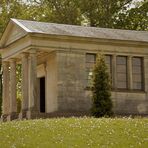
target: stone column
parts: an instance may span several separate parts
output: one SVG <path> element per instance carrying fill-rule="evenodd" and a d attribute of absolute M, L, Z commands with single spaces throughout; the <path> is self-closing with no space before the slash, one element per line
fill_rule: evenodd
<path fill-rule="evenodd" d="M 117 72 L 116 67 L 116 55 L 114 54 L 112 58 L 112 85 L 114 90 L 118 89 L 117 88 L 117 79 L 116 70 Z"/>
<path fill-rule="evenodd" d="M 27 115 L 27 116 L 29 119 L 32 118 L 36 118 L 36 116 L 38 113 L 38 105 L 37 107 L 38 102 L 36 101 L 38 101 L 37 97 L 38 99 L 37 94 L 37 59 L 36 50 L 32 50 L 34 49 L 30 50 L 29 55 L 29 111 Z"/>
<path fill-rule="evenodd" d="M 28 110 L 28 103 L 29 101 L 28 90 L 29 92 L 28 87 L 28 81 L 29 83 L 28 76 L 28 53 L 24 53 L 20 56 L 22 56 L 22 110 L 20 114 L 20 119 L 25 118 L 26 118 L 26 113 Z"/>
<path fill-rule="evenodd" d="M 127 61 L 127 75 L 128 79 L 127 77 L 128 81 L 128 89 L 131 90 L 133 89 L 132 82 L 132 56 L 128 56 Z"/>
<path fill-rule="evenodd" d="M 16 94 L 16 60 L 15 59 L 11 59 L 10 62 L 10 115 L 8 119 L 8 120 L 12 120 L 17 118 L 17 109 Z"/>
<path fill-rule="evenodd" d="M 3 121 L 6 121 L 8 114 L 9 114 L 10 104 L 9 89 L 9 62 L 5 61 L 1 64 L 3 64 L 3 97 L 2 108 L 3 106 L 2 111 L 3 112 L 2 117 Z"/>

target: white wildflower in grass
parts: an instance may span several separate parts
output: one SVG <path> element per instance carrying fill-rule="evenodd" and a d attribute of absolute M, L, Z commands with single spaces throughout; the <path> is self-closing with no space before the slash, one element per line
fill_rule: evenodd
<path fill-rule="evenodd" d="M 136 119 L 128 118 L 91 118 L 87 117 L 81 118 L 77 118 L 73 117 L 71 118 L 62 118 L 44 119 L 34 120 L 16 121 L 3 123 L 2 121 L 0 124 L 0 148 L 6 147 L 10 147 L 13 145 L 17 147 L 30 147 L 34 148 L 39 147 L 65 147 L 63 148 L 70 147 L 70 148 L 77 147 L 90 147 L 94 148 L 103 147 L 108 148 L 128 147 L 139 147 L 143 148 L 148 147 L 148 134 L 147 136 L 148 128 L 148 118 L 134 118 Z"/>

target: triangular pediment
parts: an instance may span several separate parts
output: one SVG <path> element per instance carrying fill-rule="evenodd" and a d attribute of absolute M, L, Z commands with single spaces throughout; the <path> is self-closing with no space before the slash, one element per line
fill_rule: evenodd
<path fill-rule="evenodd" d="M 3 48 L 14 42 L 19 39 L 26 35 L 28 33 L 22 28 L 20 27 L 22 26 L 20 26 L 11 20 L 10 21 L 7 26 L 3 34 L 0 42 L 0 46 Z"/>
<path fill-rule="evenodd" d="M 7 45 L 17 40 L 27 34 L 26 33 L 24 30 L 23 30 L 18 26 L 14 25 L 12 29 L 8 34 L 8 36 L 5 44 Z"/>

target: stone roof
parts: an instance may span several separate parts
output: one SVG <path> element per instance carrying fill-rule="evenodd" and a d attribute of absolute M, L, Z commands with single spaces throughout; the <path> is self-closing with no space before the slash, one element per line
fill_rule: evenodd
<path fill-rule="evenodd" d="M 91 38 L 108 39 L 118 40 L 135 41 L 139 41 L 148 42 L 148 31 L 136 31 L 130 30 L 112 29 L 107 28 L 89 27 L 73 25 L 58 24 L 54 23 L 49 23 L 33 21 L 23 20 L 15 19 L 11 19 L 12 21 L 16 23 L 28 32 L 41 33 L 41 34 L 58 35 L 72 36 L 79 37 L 87 37 Z"/>

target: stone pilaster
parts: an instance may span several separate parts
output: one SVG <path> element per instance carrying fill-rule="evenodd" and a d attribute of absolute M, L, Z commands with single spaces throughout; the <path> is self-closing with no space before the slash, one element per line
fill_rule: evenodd
<path fill-rule="evenodd" d="M 144 63 L 144 68 L 143 66 L 144 70 L 143 68 L 144 72 L 143 84 L 144 86 L 143 85 L 144 89 L 144 90 L 147 94 L 147 101 L 148 99 L 148 56 L 145 56 L 144 58 L 143 65 Z"/>
<path fill-rule="evenodd" d="M 21 61 L 22 63 L 22 108 L 19 118 L 20 116 L 20 119 L 26 118 L 26 113 L 28 110 L 29 97 L 28 92 L 28 81 L 29 83 L 28 76 L 28 53 L 24 53 L 23 52 Z"/>
<path fill-rule="evenodd" d="M 8 120 L 12 120 L 17 118 L 17 109 L 16 94 L 16 61 L 15 59 L 11 59 L 10 62 L 10 115 L 8 116 Z"/>
<path fill-rule="evenodd" d="M 112 57 L 112 85 L 114 90 L 118 89 L 117 88 L 117 78 L 116 71 L 117 71 L 116 68 L 117 70 L 116 65 L 116 56 L 115 53 Z"/>
<path fill-rule="evenodd" d="M 131 90 L 133 89 L 132 82 L 132 56 L 128 56 L 127 59 L 127 70 L 128 84 L 128 89 Z"/>
<path fill-rule="evenodd" d="M 37 59 L 36 50 L 32 50 L 34 49 L 30 50 L 29 55 L 29 112 L 27 114 L 27 118 L 33 118 L 32 116 L 38 112 L 38 104 L 37 106 L 38 102 L 37 89 Z"/>
<path fill-rule="evenodd" d="M 3 94 L 2 109 L 2 113 L 3 111 L 2 116 L 3 121 L 6 121 L 6 119 L 10 111 L 9 112 L 10 107 L 10 103 L 9 88 L 9 62 L 5 61 L 1 64 L 3 64 Z"/>

